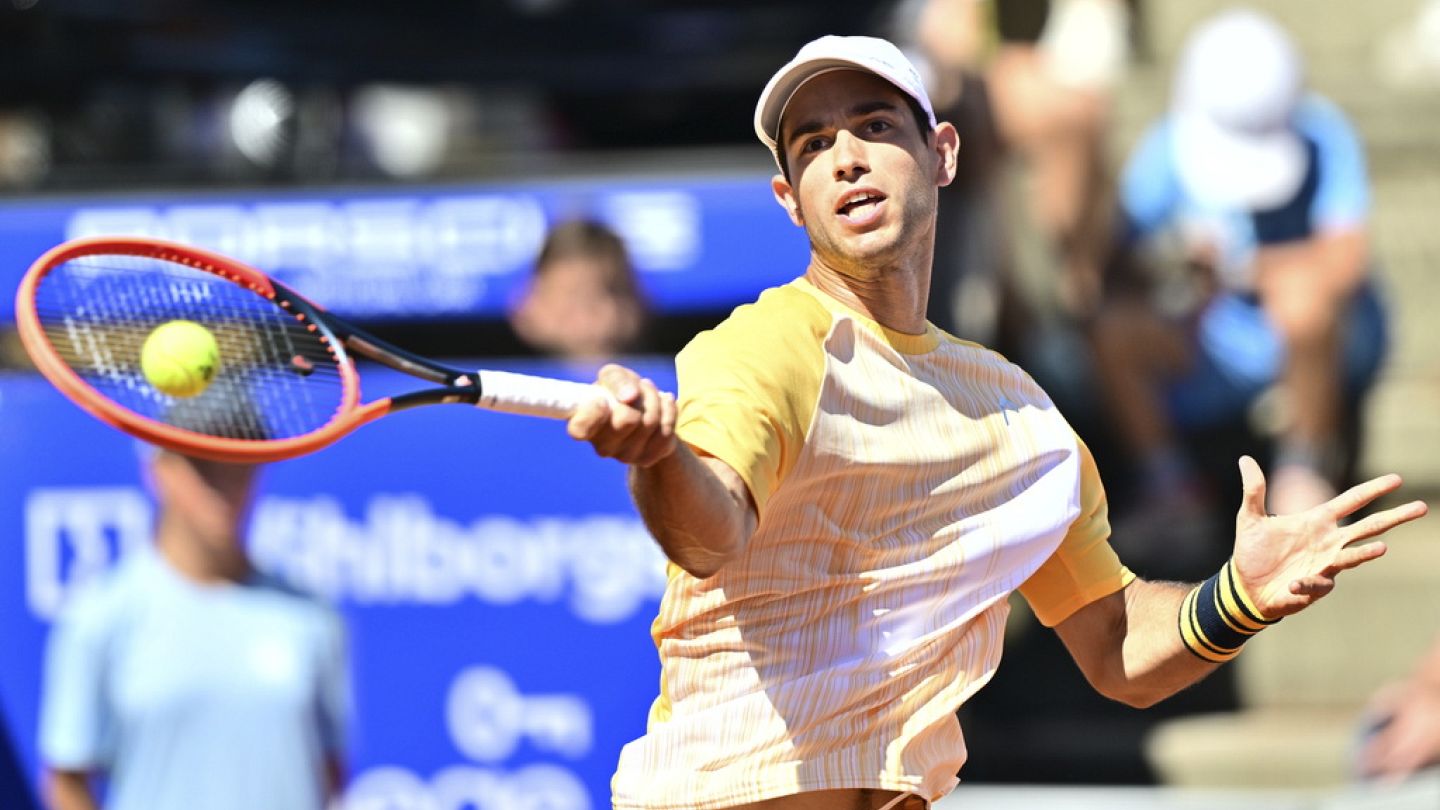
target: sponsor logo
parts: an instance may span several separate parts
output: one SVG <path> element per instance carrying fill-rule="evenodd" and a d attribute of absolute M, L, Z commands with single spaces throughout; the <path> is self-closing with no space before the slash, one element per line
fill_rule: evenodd
<path fill-rule="evenodd" d="M 66 225 L 66 238 L 121 234 L 166 239 L 206 248 L 254 265 L 335 310 L 358 315 L 466 312 L 485 307 L 491 282 L 503 278 L 507 284 L 528 273 L 549 226 L 543 198 L 528 192 L 233 203 L 202 203 L 168 206 L 124 206 L 80 208 Z M 699 199 L 688 192 L 629 190 L 603 194 L 596 202 L 598 215 L 609 221 L 627 243 L 639 269 L 647 273 L 691 270 L 701 254 L 703 216 Z"/>
<path fill-rule="evenodd" d="M 500 606 L 563 603 L 578 620 L 599 625 L 618 623 L 654 608 L 666 586 L 664 557 L 640 521 L 632 516 L 606 514 L 525 517 L 484 515 L 466 522 L 439 516 L 421 495 L 379 494 L 370 498 L 359 518 L 351 518 L 336 499 L 328 496 L 301 498 L 270 496 L 260 499 L 251 518 L 250 551 L 258 567 L 298 587 L 337 601 L 363 605 L 417 604 L 442 606 L 469 600 Z M 152 505 L 139 488 L 35 488 L 25 499 L 26 595 L 31 612 L 42 620 L 51 620 L 71 593 L 93 581 L 123 555 L 150 543 Z"/>
<path fill-rule="evenodd" d="M 125 487 L 35 489 L 28 494 L 24 502 L 26 586 L 26 600 L 31 613 L 42 620 L 51 620 L 74 592 L 94 582 L 122 556 L 148 544 L 151 532 L 152 510 L 150 502 L 138 489 Z"/>
<path fill-rule="evenodd" d="M 259 567 L 299 586 L 335 600 L 365 605 L 400 603 L 447 605 L 470 599 L 493 605 L 564 602 L 579 620 L 602 625 L 624 621 L 657 602 L 665 587 L 664 556 L 637 517 L 606 514 L 526 517 L 485 515 L 465 523 L 437 515 L 422 495 L 385 494 L 372 497 L 358 520 L 349 518 L 337 500 L 327 496 L 300 499 L 269 497 L 260 502 L 252 521 L 252 555 Z"/>
<path fill-rule="evenodd" d="M 567 766 L 538 762 L 510 769 L 497 765 L 511 756 L 523 741 L 538 751 L 576 761 L 591 753 L 593 714 L 584 699 L 574 694 L 522 695 L 508 674 L 492 667 L 478 666 L 462 670 L 451 683 L 446 710 L 447 725 L 454 747 L 479 764 L 455 764 L 440 769 L 427 779 L 406 768 L 384 765 L 362 771 L 351 782 L 344 795 L 343 810 L 589 810 L 593 804 L 581 778 Z"/>

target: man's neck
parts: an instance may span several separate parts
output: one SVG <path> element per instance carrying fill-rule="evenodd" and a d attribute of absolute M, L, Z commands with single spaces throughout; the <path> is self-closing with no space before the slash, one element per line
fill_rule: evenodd
<path fill-rule="evenodd" d="M 886 328 L 905 334 L 925 334 L 927 327 L 926 314 L 929 289 L 929 275 L 928 268 L 923 272 L 901 268 L 893 268 L 868 278 L 859 278 L 823 267 L 813 259 L 804 277 L 816 288 L 848 307 L 868 317 Z"/>

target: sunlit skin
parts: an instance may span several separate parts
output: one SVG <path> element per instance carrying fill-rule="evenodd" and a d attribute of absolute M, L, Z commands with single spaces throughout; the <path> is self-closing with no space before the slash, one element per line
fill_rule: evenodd
<path fill-rule="evenodd" d="M 942 122 L 926 139 L 899 90 L 885 80 L 866 72 L 839 70 L 819 75 L 802 85 L 792 96 L 781 123 L 781 142 L 792 179 L 776 174 L 771 189 L 794 223 L 805 228 L 811 244 L 811 257 L 806 276 L 814 285 L 887 327 L 910 334 L 924 333 L 934 244 L 938 189 L 954 180 L 958 136 L 953 126 Z"/>

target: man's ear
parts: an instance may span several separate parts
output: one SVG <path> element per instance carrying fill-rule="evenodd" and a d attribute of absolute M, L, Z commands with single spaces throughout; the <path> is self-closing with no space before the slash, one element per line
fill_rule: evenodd
<path fill-rule="evenodd" d="M 772 191 L 776 200 L 787 212 L 792 222 L 799 227 L 804 227 L 804 220 L 798 199 L 793 188 L 781 173 L 772 177 Z"/>
<path fill-rule="evenodd" d="M 937 186 L 947 186 L 954 180 L 957 170 L 957 158 L 960 145 L 960 140 L 956 129 L 950 122 L 940 122 L 936 127 L 933 133 L 934 141 L 934 148 L 938 158 L 935 177 Z"/>

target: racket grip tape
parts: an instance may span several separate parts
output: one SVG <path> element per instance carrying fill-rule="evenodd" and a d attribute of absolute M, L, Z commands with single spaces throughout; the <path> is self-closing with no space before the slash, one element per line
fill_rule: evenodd
<path fill-rule="evenodd" d="M 607 390 L 597 385 L 494 370 L 477 371 L 481 395 L 476 405 L 487 410 L 557 419 L 567 419 L 584 404 L 594 400 L 611 398 Z"/>

